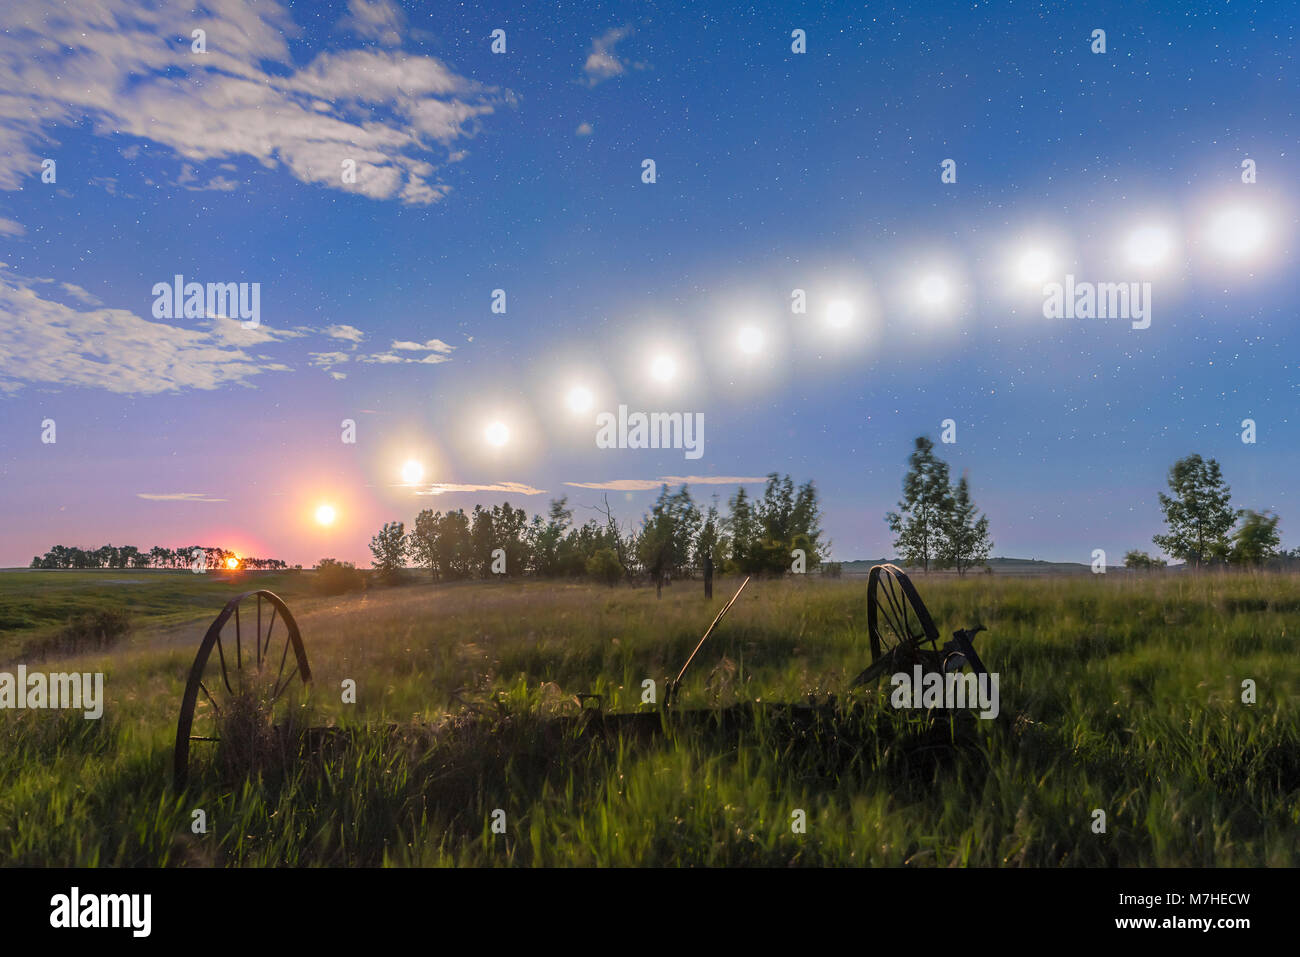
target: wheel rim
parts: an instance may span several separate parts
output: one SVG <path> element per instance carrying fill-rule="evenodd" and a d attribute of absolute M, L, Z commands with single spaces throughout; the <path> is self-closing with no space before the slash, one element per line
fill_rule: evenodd
<path fill-rule="evenodd" d="M 216 726 L 235 700 L 251 694 L 269 712 L 289 697 L 288 691 L 296 682 L 304 686 L 312 679 L 297 623 L 283 600 L 270 591 L 258 590 L 242 594 L 230 600 L 206 631 L 190 671 L 178 721 L 174 755 L 174 782 L 177 790 L 183 790 L 187 783 L 191 742 L 216 743 L 221 739 Z"/>
<path fill-rule="evenodd" d="M 933 620 L 908 576 L 899 568 L 890 563 L 872 567 L 869 578 L 868 607 L 868 628 L 871 645 L 873 664 L 902 646 L 913 645 L 918 648 L 928 641 L 933 649 L 937 647 L 939 636 Z"/>

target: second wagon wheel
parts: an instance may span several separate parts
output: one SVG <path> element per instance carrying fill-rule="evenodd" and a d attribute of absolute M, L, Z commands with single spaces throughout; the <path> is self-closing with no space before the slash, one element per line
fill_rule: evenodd
<path fill-rule="evenodd" d="M 243 593 L 228 602 L 206 632 L 192 666 L 181 705 L 174 754 L 174 783 L 178 792 L 187 786 L 191 742 L 219 744 L 223 722 L 228 721 L 237 709 L 251 707 L 264 716 L 273 717 L 277 706 L 286 711 L 291 688 L 310 682 L 310 670 L 297 623 L 283 600 L 270 591 L 260 590 Z"/>
<path fill-rule="evenodd" d="M 922 645 L 929 644 L 931 652 L 937 652 L 939 634 L 928 611 L 906 573 L 893 564 L 880 564 L 871 568 L 868 585 L 868 629 L 873 663 L 854 680 L 853 687 L 873 680 L 922 650 Z"/>

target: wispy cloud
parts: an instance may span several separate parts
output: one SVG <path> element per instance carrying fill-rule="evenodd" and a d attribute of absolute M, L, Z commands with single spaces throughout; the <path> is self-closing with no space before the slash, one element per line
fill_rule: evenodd
<path fill-rule="evenodd" d="M 304 66 L 295 63 L 288 44 L 303 34 L 284 5 L 268 0 L 252 5 L 239 0 L 207 0 L 197 9 L 187 0 L 142 4 L 132 0 L 101 0 L 95 4 L 65 5 L 40 13 L 13 3 L 0 6 L 0 89 L 23 93 L 0 97 L 0 189 L 20 189 L 61 127 L 88 126 L 98 134 L 133 137 L 164 146 L 189 164 L 244 157 L 268 168 L 283 168 L 302 182 L 415 205 L 437 203 L 451 188 L 437 179 L 437 162 L 446 163 L 457 142 L 475 135 L 478 121 L 514 97 L 461 76 L 436 58 L 374 48 L 322 52 Z M 392 3 L 353 1 L 344 25 L 360 35 L 388 41 L 400 25 L 400 13 Z M 191 52 L 189 30 L 206 30 L 207 52 Z M 344 162 L 355 162 L 356 183 L 343 182 Z M 226 189 L 234 180 L 217 177 L 204 188 Z M 197 182 L 197 172 L 181 170 Z"/>
<path fill-rule="evenodd" d="M 182 493 L 137 493 L 137 498 L 153 501 L 170 501 L 215 503 L 229 501 L 226 499 L 209 497 L 204 493 L 180 492 Z"/>
<path fill-rule="evenodd" d="M 0 217 L 0 235 L 5 235 L 15 237 L 21 237 L 25 235 L 26 231 L 25 227 L 16 221 L 4 217 Z"/>
<path fill-rule="evenodd" d="M 406 23 L 405 13 L 398 5 L 390 0 L 348 0 L 348 14 L 341 19 L 338 25 L 339 29 L 348 31 L 362 38 L 374 40 L 386 46 L 400 46 L 402 38 L 402 31 Z"/>
<path fill-rule="evenodd" d="M 251 350 L 256 347 L 296 337 L 301 334 L 264 325 L 246 330 L 238 320 L 219 318 L 204 319 L 202 327 L 151 321 L 127 310 L 110 308 L 85 309 L 49 298 L 48 292 L 57 289 L 49 280 L 31 280 L 0 267 L 0 313 L 16 320 L 0 323 L 0 391 L 12 393 L 28 382 L 55 387 L 101 388 L 114 393 L 146 394 L 189 389 L 210 390 L 232 383 L 246 384 L 251 377 L 270 372 L 289 371 L 290 367 Z M 82 301 L 92 295 L 76 285 L 59 284 L 69 297 Z"/>
<path fill-rule="evenodd" d="M 592 39 L 592 44 L 583 67 L 587 84 L 594 86 L 605 80 L 624 74 L 629 66 L 639 69 L 644 68 L 645 64 L 627 61 L 616 56 L 614 47 L 633 32 L 629 25 L 608 30 L 603 34 Z"/>
<path fill-rule="evenodd" d="M 364 363 L 393 364 L 434 364 L 451 361 L 451 353 L 456 348 L 438 339 L 430 339 L 423 343 L 413 341 L 395 340 L 388 351 L 359 357 L 356 361 Z M 428 354 L 421 358 L 399 355 L 398 352 L 414 352 L 427 350 Z"/>
<path fill-rule="evenodd" d="M 545 494 L 545 490 L 536 488 L 526 484 L 515 482 L 504 482 L 484 485 L 469 484 L 435 483 L 417 491 L 418 495 L 439 495 L 447 493 L 464 492 L 498 492 L 514 494 L 530 495 Z"/>
<path fill-rule="evenodd" d="M 761 484 L 767 481 L 766 477 L 696 476 L 664 476 L 657 479 L 620 479 L 603 482 L 564 482 L 567 486 L 590 489 L 628 491 L 639 491 L 659 489 L 663 485 L 726 485 Z"/>
<path fill-rule="evenodd" d="M 447 353 L 455 348 L 438 339 L 429 339 L 424 344 L 411 341 L 394 341 L 391 346 L 392 351 L 424 351 L 428 350 Z"/>
<path fill-rule="evenodd" d="M 324 331 L 329 337 L 352 342 L 358 344 L 364 340 L 365 334 L 359 329 L 353 326 L 345 324 L 329 325 Z"/>

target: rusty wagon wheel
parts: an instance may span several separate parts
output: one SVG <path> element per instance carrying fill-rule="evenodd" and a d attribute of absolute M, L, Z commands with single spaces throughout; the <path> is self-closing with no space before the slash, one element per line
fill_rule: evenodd
<path fill-rule="evenodd" d="M 298 626 L 285 602 L 269 590 L 249 591 L 230 600 L 207 630 L 191 668 L 180 710 L 174 753 L 174 783 L 178 792 L 187 786 L 190 742 L 219 742 L 219 720 L 242 696 L 253 695 L 259 706 L 270 712 L 297 680 L 304 685 L 312 678 Z M 283 619 L 283 625 L 276 634 L 277 619 Z"/>
<path fill-rule="evenodd" d="M 892 563 L 872 566 L 868 583 L 868 629 L 873 663 L 855 679 L 852 686 L 863 684 L 925 651 L 922 646 L 929 643 L 928 653 L 938 654 L 939 634 L 929 613 L 906 573 Z"/>

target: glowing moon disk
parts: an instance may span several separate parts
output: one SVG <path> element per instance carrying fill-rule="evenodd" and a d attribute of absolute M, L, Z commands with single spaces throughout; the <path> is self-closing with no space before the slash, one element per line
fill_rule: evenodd
<path fill-rule="evenodd" d="M 650 371 L 653 378 L 661 382 L 670 381 L 676 376 L 677 366 L 673 358 L 667 355 L 659 355 L 651 363 Z"/>
<path fill-rule="evenodd" d="M 324 526 L 328 526 L 333 524 L 336 518 L 336 511 L 333 506 L 326 504 L 322 504 L 317 509 L 315 513 L 315 518 L 318 524 Z"/>
<path fill-rule="evenodd" d="M 1141 267 L 1152 267 L 1158 265 L 1166 260 L 1172 248 L 1173 242 L 1169 230 L 1159 226 L 1143 226 L 1134 231 L 1129 237 L 1126 243 L 1126 252 L 1129 263 Z"/>
<path fill-rule="evenodd" d="M 834 328 L 841 329 L 847 327 L 853 319 L 854 310 L 851 302 L 842 299 L 830 302 L 827 309 L 826 318 L 829 325 Z"/>
<path fill-rule="evenodd" d="M 1242 207 L 1234 207 L 1221 212 L 1212 223 L 1210 233 L 1210 240 L 1220 253 L 1229 258 L 1240 259 L 1257 251 L 1265 239 L 1267 228 L 1263 217 L 1254 210 Z"/>
<path fill-rule="evenodd" d="M 737 344 L 741 352 L 750 355 L 755 355 L 762 350 L 764 339 L 762 331 L 752 326 L 746 326 L 741 329 L 737 337 Z"/>
<path fill-rule="evenodd" d="M 401 475 L 403 482 L 409 485 L 413 485 L 419 482 L 423 476 L 424 472 L 422 465 L 417 461 L 413 460 L 409 460 L 401 467 Z"/>
<path fill-rule="evenodd" d="M 920 281 L 918 288 L 919 295 L 923 303 L 928 306 L 938 306 L 944 304 L 949 297 L 950 292 L 949 283 L 944 276 L 937 274 L 929 274 Z"/>
<path fill-rule="evenodd" d="M 1024 253 L 1018 261 L 1018 271 L 1021 278 L 1028 283 L 1041 284 L 1052 274 L 1054 264 L 1051 256 L 1042 249 L 1031 249 Z"/>
<path fill-rule="evenodd" d="M 590 390 L 582 386 L 574 386 L 569 391 L 566 397 L 566 403 L 569 409 L 577 414 L 589 411 L 594 406 L 594 397 Z"/>
<path fill-rule="evenodd" d="M 509 430 L 504 423 L 497 421 L 488 425 L 485 431 L 485 437 L 488 443 L 496 447 L 502 447 L 508 442 L 510 435 Z"/>

